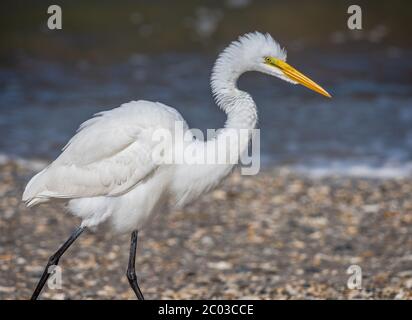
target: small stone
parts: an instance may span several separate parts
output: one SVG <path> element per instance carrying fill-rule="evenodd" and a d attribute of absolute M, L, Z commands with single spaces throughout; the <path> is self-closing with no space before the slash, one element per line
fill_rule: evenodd
<path fill-rule="evenodd" d="M 213 269 L 222 270 L 228 270 L 233 268 L 231 267 L 233 267 L 231 263 L 223 261 L 219 261 L 221 262 L 210 262 L 207 264 L 209 268 Z"/>
<path fill-rule="evenodd" d="M 6 293 L 10 293 L 15 291 L 16 289 L 17 288 L 13 287 L 0 286 L 0 292 Z"/>

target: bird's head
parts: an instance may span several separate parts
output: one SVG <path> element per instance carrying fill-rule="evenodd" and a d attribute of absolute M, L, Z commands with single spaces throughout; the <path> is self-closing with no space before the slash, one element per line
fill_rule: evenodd
<path fill-rule="evenodd" d="M 233 42 L 226 48 L 217 62 L 215 67 L 215 71 L 222 71 L 229 66 L 234 77 L 246 71 L 256 71 L 280 78 L 285 81 L 295 84 L 300 84 L 325 96 L 331 98 L 330 94 L 319 85 L 304 75 L 286 62 L 286 52 L 268 33 L 264 34 L 257 32 L 249 33 L 242 36 L 237 40 Z"/>

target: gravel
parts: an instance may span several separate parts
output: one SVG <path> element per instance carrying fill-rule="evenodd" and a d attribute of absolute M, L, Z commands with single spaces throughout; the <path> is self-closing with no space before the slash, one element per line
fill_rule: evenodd
<path fill-rule="evenodd" d="M 141 289 L 147 299 L 412 299 L 412 179 L 385 180 L 341 177 L 315 178 L 295 174 L 285 169 L 268 169 L 255 176 L 242 176 L 236 171 L 217 189 L 182 210 L 160 214 L 139 236 L 136 268 Z M 0 165 L 0 299 L 29 299 L 48 258 L 80 222 L 66 213 L 62 203 L 42 205 L 28 210 L 20 200 L 22 191 L 33 172 L 31 167 L 18 162 L 9 161 Z M 129 235 L 115 235 L 104 225 L 97 230 L 85 232 L 59 262 L 62 269 L 62 289 L 44 288 L 41 299 L 136 299 L 125 277 L 129 246 Z M 348 267 L 355 264 L 362 268 L 362 289 L 347 289 Z"/>

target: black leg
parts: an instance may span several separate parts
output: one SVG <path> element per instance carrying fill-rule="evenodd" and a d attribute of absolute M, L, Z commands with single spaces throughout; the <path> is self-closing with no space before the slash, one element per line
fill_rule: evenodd
<path fill-rule="evenodd" d="M 45 269 L 32 295 L 31 300 L 36 300 L 50 275 L 49 270 L 50 266 L 57 265 L 58 265 L 60 259 L 65 252 L 73 243 L 80 235 L 85 229 L 85 227 L 78 227 L 66 241 L 49 259 Z"/>
<path fill-rule="evenodd" d="M 138 231 L 136 230 L 132 232 L 131 237 L 130 253 L 128 266 L 127 273 L 127 277 L 131 287 L 135 293 L 138 300 L 144 300 L 144 297 L 138 285 L 135 269 L 135 263 L 136 253 L 137 243 Z"/>

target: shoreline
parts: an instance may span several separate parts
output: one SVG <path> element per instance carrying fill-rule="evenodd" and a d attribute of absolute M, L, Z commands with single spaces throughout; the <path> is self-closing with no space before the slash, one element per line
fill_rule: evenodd
<path fill-rule="evenodd" d="M 267 160 L 270 156 L 265 156 L 261 162 L 259 172 L 255 176 L 262 174 L 270 174 L 274 172 L 277 174 L 292 174 L 313 179 L 338 178 L 338 179 L 347 178 L 363 179 L 382 180 L 407 180 L 412 179 L 412 162 L 408 162 L 396 165 L 387 164 L 382 166 L 374 166 L 371 164 L 359 163 L 352 161 L 323 161 L 313 162 L 309 164 L 281 164 L 271 163 Z M 55 159 L 50 159 L 26 158 L 15 155 L 11 155 L 0 153 L 0 166 L 14 163 L 19 166 L 34 173 L 40 171 Z"/>

